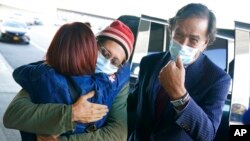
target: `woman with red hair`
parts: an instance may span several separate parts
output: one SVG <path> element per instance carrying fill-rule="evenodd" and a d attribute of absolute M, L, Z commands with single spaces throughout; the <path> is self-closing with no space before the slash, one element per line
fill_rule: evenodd
<path fill-rule="evenodd" d="M 128 63 L 126 63 L 132 51 L 133 41 L 134 41 L 132 32 L 124 24 L 119 21 L 115 21 L 98 36 L 98 45 L 94 35 L 88 25 L 78 22 L 63 25 L 57 32 L 52 41 L 47 52 L 45 61 L 41 61 L 22 66 L 18 68 L 13 72 L 13 76 L 16 82 L 22 86 L 30 95 L 32 102 L 39 104 L 40 103 L 57 103 L 72 104 L 81 96 L 95 89 L 96 96 L 89 96 L 92 106 L 96 108 L 95 112 L 97 115 L 92 121 L 77 123 L 74 130 L 60 135 L 67 136 L 72 134 L 85 133 L 91 130 L 102 127 L 106 119 L 106 113 L 111 107 L 114 99 L 121 89 L 128 81 L 130 72 Z M 22 139 L 25 140 L 36 140 L 35 134 L 24 132 L 21 131 Z M 106 48 L 105 44 L 110 44 L 110 46 Z M 123 30 L 124 34 L 119 32 L 119 30 Z M 89 115 L 94 113 L 85 113 Z M 111 48 L 113 44 L 114 48 Z"/>

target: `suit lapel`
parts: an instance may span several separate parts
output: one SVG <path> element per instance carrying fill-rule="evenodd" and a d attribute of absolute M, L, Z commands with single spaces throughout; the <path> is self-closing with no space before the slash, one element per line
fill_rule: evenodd
<path fill-rule="evenodd" d="M 150 101 L 150 105 L 151 117 L 154 121 L 155 119 L 155 105 L 156 99 L 160 89 L 160 85 L 158 77 L 160 71 L 167 63 L 170 59 L 170 55 L 169 53 L 165 53 L 162 58 L 156 66 L 156 68 L 154 72 L 152 73 L 152 77 L 150 78 L 148 90 L 150 94 L 149 95 L 148 100 Z"/>
<path fill-rule="evenodd" d="M 187 90 L 190 93 L 191 97 L 193 93 L 191 92 L 194 92 L 197 87 L 198 83 L 202 80 L 200 80 L 203 74 L 202 72 L 204 72 L 204 57 L 206 57 L 202 54 L 200 54 L 198 59 L 192 64 L 187 67 L 186 70 L 185 82 L 185 86 Z"/>

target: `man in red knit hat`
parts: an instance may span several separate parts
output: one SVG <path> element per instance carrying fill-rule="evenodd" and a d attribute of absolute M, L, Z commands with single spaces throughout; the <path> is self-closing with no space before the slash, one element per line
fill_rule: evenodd
<path fill-rule="evenodd" d="M 106 51 L 105 50 L 106 48 L 109 53 L 110 54 L 103 54 L 104 56 L 106 55 L 106 59 L 110 59 L 112 56 L 112 54 L 114 58 L 111 59 L 111 64 L 113 60 L 114 65 L 117 66 L 121 65 L 122 64 L 128 60 L 131 54 L 133 49 L 134 37 L 132 31 L 129 29 L 130 28 L 121 22 L 122 21 L 116 20 L 109 26 L 99 33 L 98 37 L 97 35 L 98 42 L 100 46 L 104 47 L 104 49 L 101 48 L 102 53 Z M 120 64 L 116 64 L 114 63 L 119 63 L 116 61 L 119 61 Z M 125 54 L 122 53 L 124 52 Z M 124 58 L 125 56 L 125 60 Z"/>

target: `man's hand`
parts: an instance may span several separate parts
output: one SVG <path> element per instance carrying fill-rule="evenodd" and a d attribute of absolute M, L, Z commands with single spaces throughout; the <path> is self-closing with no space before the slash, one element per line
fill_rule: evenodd
<path fill-rule="evenodd" d="M 37 135 L 37 141 L 59 141 L 59 140 L 58 136 L 50 135 Z"/>
<path fill-rule="evenodd" d="M 186 91 L 184 84 L 185 80 L 185 69 L 182 62 L 181 58 L 178 55 L 177 60 L 176 62 L 175 62 L 171 60 L 165 67 L 163 67 L 159 75 L 159 79 L 160 83 L 167 92 L 171 100 L 176 100 L 180 98 L 185 95 Z"/>
<path fill-rule="evenodd" d="M 91 103 L 86 99 L 92 98 L 94 95 L 95 94 L 94 91 L 92 91 L 87 94 L 80 97 L 72 106 L 72 121 L 75 121 L 83 123 L 88 123 L 97 121 L 101 119 L 106 115 L 108 111 L 108 106 L 99 104 Z"/>

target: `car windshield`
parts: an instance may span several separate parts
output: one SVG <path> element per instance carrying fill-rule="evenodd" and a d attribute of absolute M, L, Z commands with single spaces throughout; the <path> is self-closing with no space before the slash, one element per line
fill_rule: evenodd
<path fill-rule="evenodd" d="M 13 21 L 7 21 L 2 24 L 5 26 L 17 28 L 26 28 L 25 24 L 19 22 Z"/>

